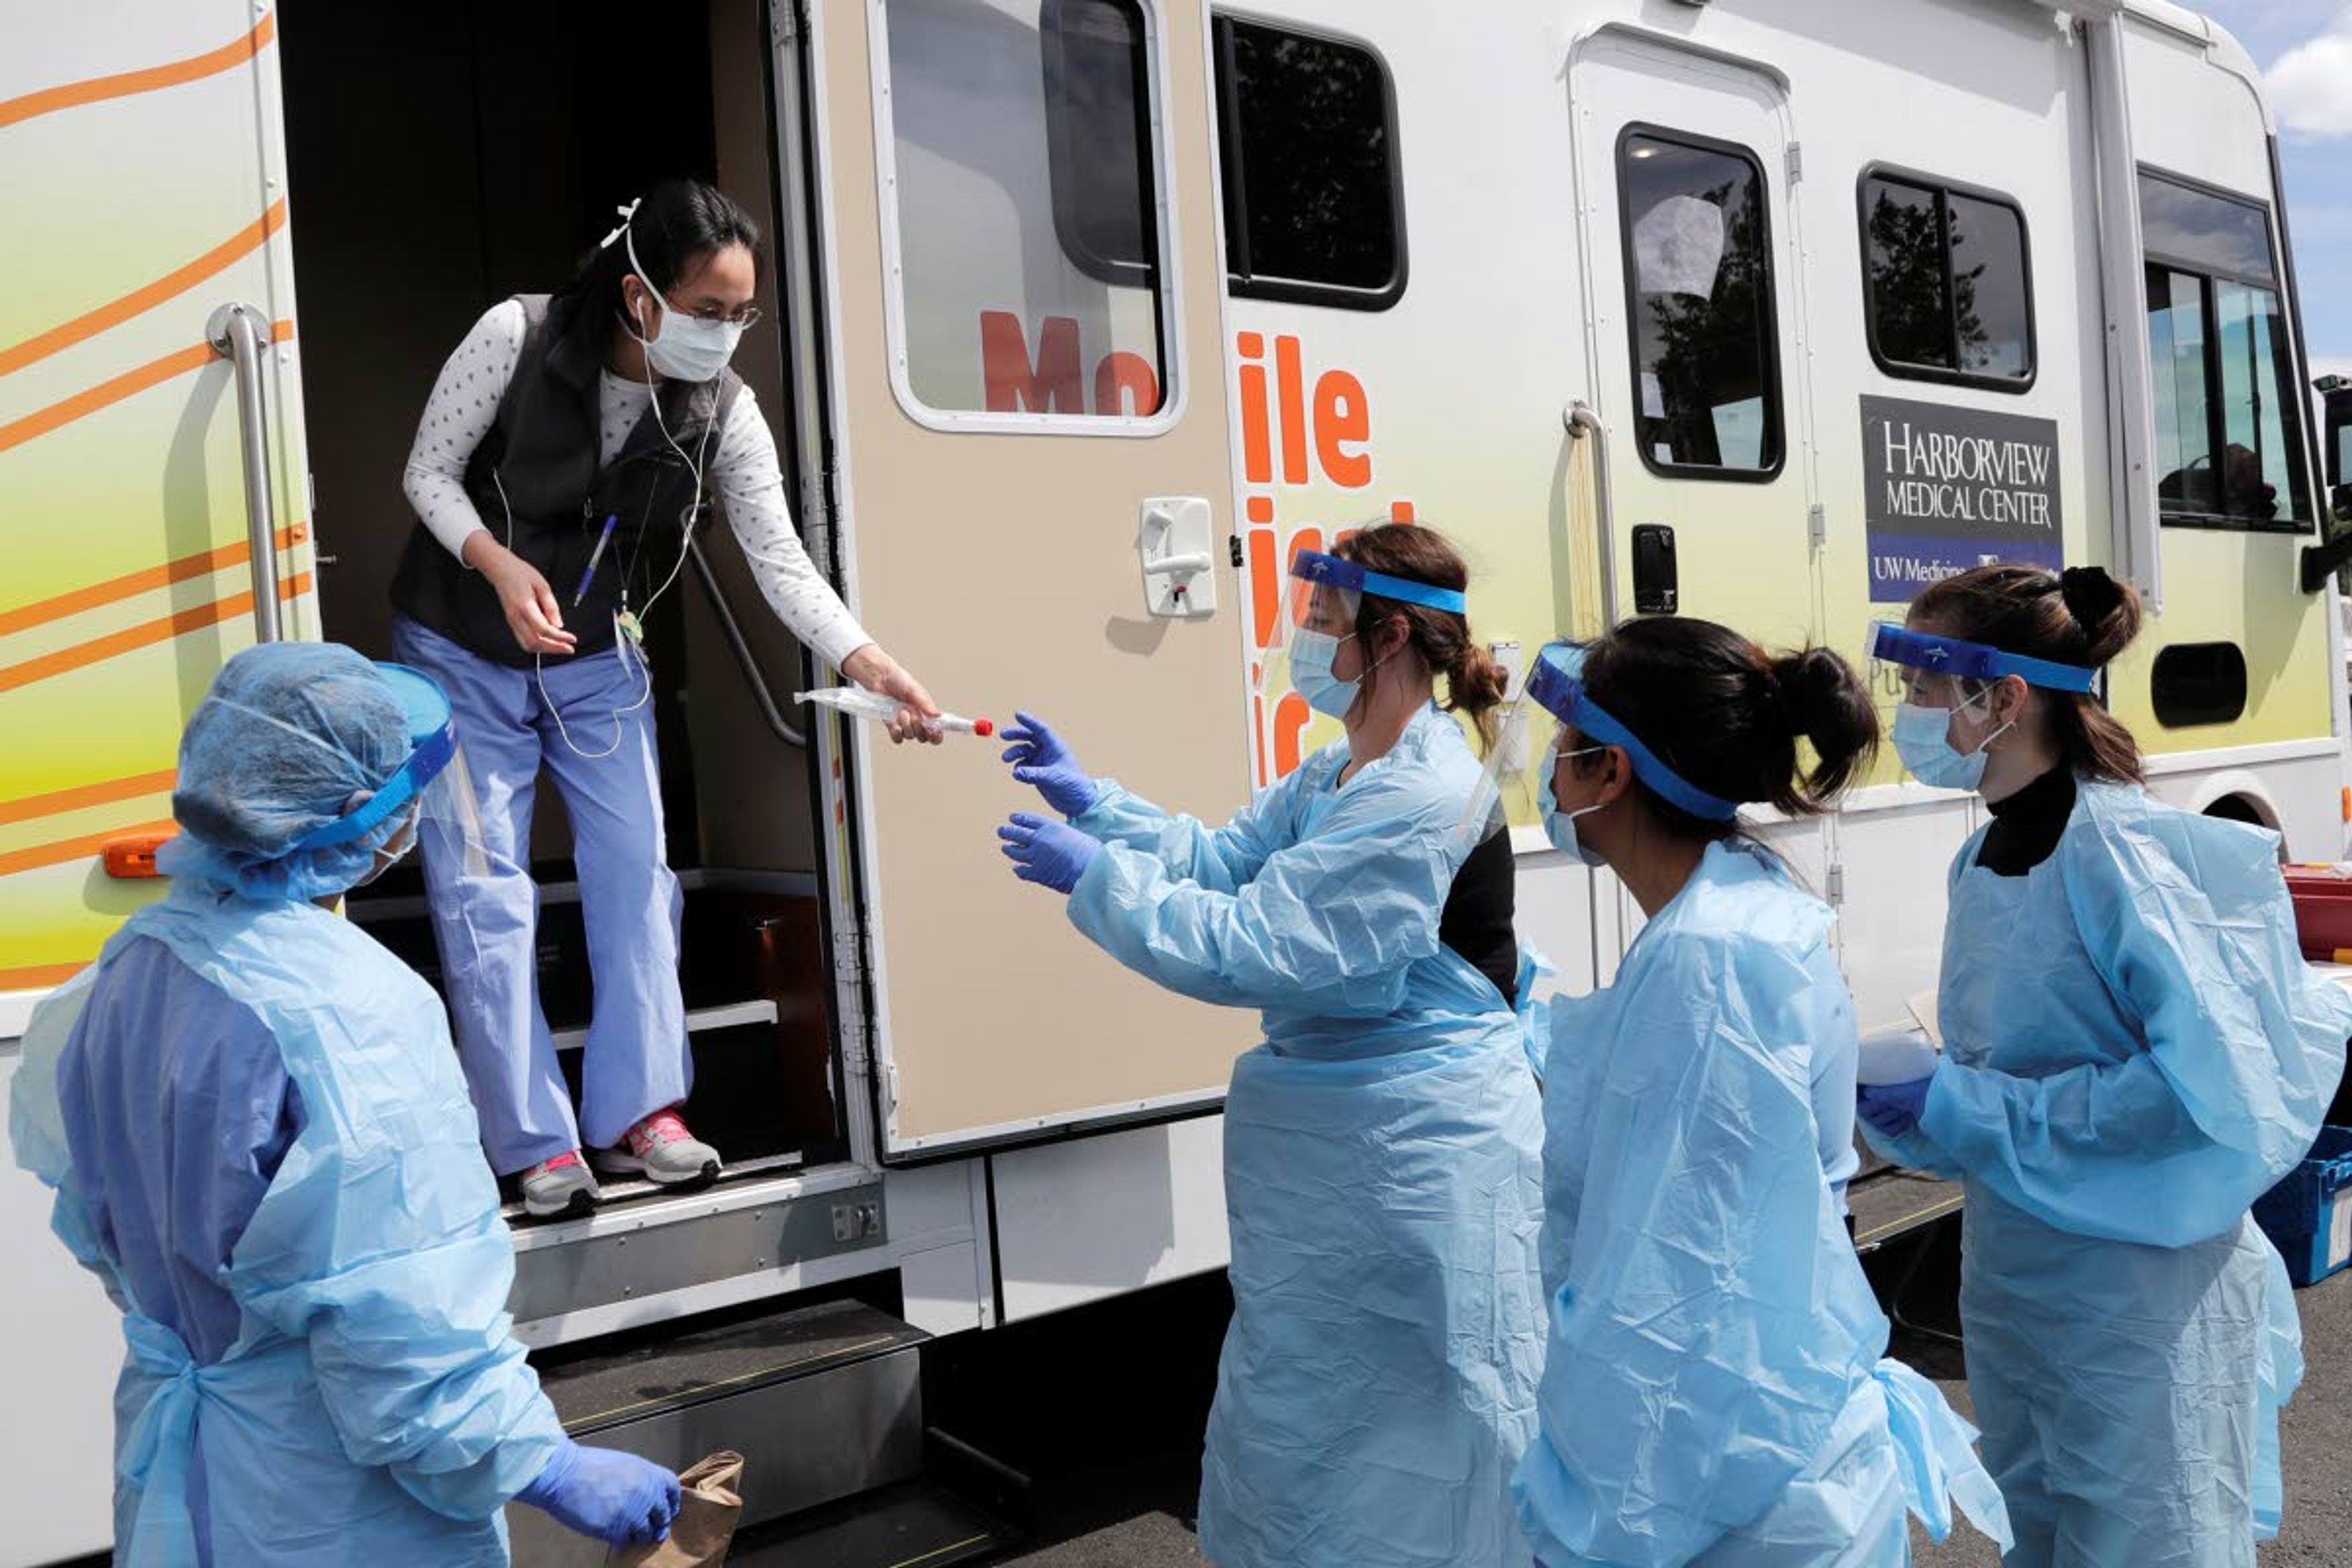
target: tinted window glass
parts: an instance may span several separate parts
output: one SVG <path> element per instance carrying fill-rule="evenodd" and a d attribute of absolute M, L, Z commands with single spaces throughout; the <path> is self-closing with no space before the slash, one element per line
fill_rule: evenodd
<path fill-rule="evenodd" d="M 1911 185 L 1876 179 L 1866 182 L 1866 249 L 1871 308 L 1879 354 L 1899 364 L 1954 369 L 1949 268 L 1937 194 Z"/>
<path fill-rule="evenodd" d="M 1379 57 L 1359 46 L 1255 23 L 1219 20 L 1219 85 L 1225 126 L 1228 267 L 1241 292 L 1285 284 L 1376 295 L 1392 290 L 1402 276 L 1389 80 Z"/>
<path fill-rule="evenodd" d="M 2168 512 L 2207 513 L 2214 511 L 2218 497 L 2212 477 L 2202 286 L 2197 279 L 2151 266 L 2147 279 L 2160 510 Z"/>
<path fill-rule="evenodd" d="M 1149 126 L 1140 110 L 1148 99 L 1140 13 L 1117 0 L 1048 0 L 1042 12 L 1044 95 L 1049 110 L 1051 170 L 1056 225 L 1065 247 L 1082 266 L 1108 280 L 1150 285 L 1156 252 L 1148 161 Z"/>
<path fill-rule="evenodd" d="M 2009 379 L 2026 379 L 2032 374 L 2032 362 L 2024 227 L 2019 212 L 2004 205 L 1952 193 L 1947 196 L 1959 368 L 1969 374 Z"/>
<path fill-rule="evenodd" d="M 1621 143 L 1620 169 L 1630 314 L 1633 321 L 1639 449 L 1655 468 L 1758 472 L 1776 470 L 1780 459 L 1780 419 L 1773 347 L 1775 331 L 1764 177 L 1748 153 L 1685 143 L 1658 134 L 1633 133 Z"/>
<path fill-rule="evenodd" d="M 2313 516 L 2311 488 L 2302 447 L 2303 410 L 2282 299 L 2273 280 L 2267 214 L 2257 206 L 2143 174 L 2141 184 L 2160 512 L 2175 519 L 2255 527 L 2301 525 Z"/>
<path fill-rule="evenodd" d="M 2024 384 L 2032 381 L 2034 367 L 2025 229 L 2020 214 L 2007 204 L 1912 182 L 1874 175 L 1863 186 L 1865 260 L 1873 342 L 1882 368 L 1889 374 Z"/>
<path fill-rule="evenodd" d="M 915 401 L 933 410 L 1095 416 L 1153 415 L 1168 396 L 1146 54 L 1150 35 L 1132 0 L 892 0 L 887 10 L 893 209 L 903 378 Z"/>
<path fill-rule="evenodd" d="M 2142 173 L 2139 190 L 2145 250 L 2148 255 L 2187 264 L 2199 269 L 2230 274 L 2256 282 L 2275 279 L 2266 215 L 2262 207 L 2189 188 L 2161 177 Z"/>

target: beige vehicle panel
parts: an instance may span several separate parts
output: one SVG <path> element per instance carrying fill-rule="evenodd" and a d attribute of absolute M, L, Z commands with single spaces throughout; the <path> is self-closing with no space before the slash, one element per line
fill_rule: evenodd
<path fill-rule="evenodd" d="M 889 267 L 879 205 L 872 49 L 883 46 L 883 10 L 857 0 L 827 0 L 819 41 L 824 80 L 824 159 L 830 187 L 847 505 L 859 601 L 868 628 L 952 710 L 1008 720 L 1016 706 L 1051 717 L 1097 773 L 1113 773 L 1159 803 L 1219 822 L 1241 803 L 1248 784 L 1239 582 L 1222 557 L 1233 483 L 1219 309 L 1223 280 L 1213 206 L 1209 79 L 1199 6 L 1160 0 L 1161 97 L 1173 183 L 1179 308 L 1173 422 L 1154 436 L 938 430 L 910 415 L 890 376 Z M 944 749 L 890 747 L 867 731 L 865 776 L 871 907 L 876 911 L 888 1149 L 903 1150 L 1218 1092 L 1255 1033 L 1254 1017 L 1183 1000 L 1124 970 L 1071 927 L 1062 898 L 1014 879 L 993 831 L 1012 809 L 1044 809 L 1034 793 L 1013 784 L 993 743 L 955 736 Z M 1138 556 L 1139 503 L 1152 495 L 1213 498 L 1219 614 L 1192 622 L 1147 617 Z"/>

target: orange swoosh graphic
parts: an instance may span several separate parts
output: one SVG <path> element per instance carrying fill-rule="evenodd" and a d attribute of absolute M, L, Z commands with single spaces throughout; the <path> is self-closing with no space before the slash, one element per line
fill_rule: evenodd
<path fill-rule="evenodd" d="M 178 831 L 178 823 L 170 819 L 155 822 L 128 826 L 16 851 L 0 853 L 0 877 L 65 863 L 100 854 L 109 841 L 126 835 L 173 834 Z M 19 972 L 0 971 L 2 977 Z"/>
<path fill-rule="evenodd" d="M 216 357 L 208 344 L 201 344 L 169 354 L 5 425 L 0 425 L 0 451 L 5 451 L 207 363 Z M 295 332 L 291 321 L 273 322 L 272 342 L 290 342 Z"/>
<path fill-rule="evenodd" d="M 237 542 L 0 612 L 0 636 L 5 636 L 159 588 L 247 563 L 251 555 L 249 542 Z M 277 531 L 277 547 L 285 551 L 308 538 L 307 524 L 296 523 Z"/>
<path fill-rule="evenodd" d="M 0 826 L 99 805 L 133 799 L 171 790 L 176 782 L 176 769 L 167 770 L 8 800 L 0 800 Z"/>
<path fill-rule="evenodd" d="M 88 966 L 87 961 L 70 963 L 6 968 L 0 968 L 0 990 L 20 990 L 47 989 L 64 984 Z"/>
<path fill-rule="evenodd" d="M 5 375 L 122 322 L 185 290 L 260 247 L 286 222 L 287 204 L 282 196 L 259 218 L 220 245 L 153 282 L 48 331 L 0 352 L 0 375 Z"/>
<path fill-rule="evenodd" d="M 226 46 L 197 56 L 163 65 L 56 86 L 0 102 L 0 128 L 65 109 L 179 85 L 231 69 L 249 60 L 275 37 L 275 14 L 266 15 L 249 33 Z"/>
<path fill-rule="evenodd" d="M 0 693 L 250 614 L 255 601 L 249 589 L 206 605 L 188 609 L 18 664 L 0 668 Z M 310 592 L 311 574 L 300 572 L 278 584 L 278 598 L 289 600 Z"/>

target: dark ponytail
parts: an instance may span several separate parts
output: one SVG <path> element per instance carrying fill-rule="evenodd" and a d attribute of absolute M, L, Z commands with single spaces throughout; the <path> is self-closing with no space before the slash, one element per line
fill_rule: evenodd
<path fill-rule="evenodd" d="M 1913 601 L 1907 616 L 1912 624 L 2007 652 L 2080 668 L 2102 668 L 2129 647 L 2142 627 L 2143 609 L 2136 591 L 2098 566 L 2069 567 L 2063 574 L 2031 565 L 1998 563 L 1970 570 L 1929 586 Z M 2082 776 L 2120 783 L 2144 783 L 2144 768 L 2137 740 L 2095 695 L 2040 690 L 2046 740 L 2065 764 Z"/>
<path fill-rule="evenodd" d="M 736 245 L 757 253 L 761 232 L 746 210 L 719 188 L 695 179 L 671 178 L 649 187 L 625 223 L 616 214 L 614 233 L 587 251 L 570 282 L 553 296 L 550 308 L 553 330 L 601 363 L 612 327 L 625 321 L 623 281 L 631 272 L 631 247 L 648 281 L 665 294 L 695 277 L 706 258 Z"/>
<path fill-rule="evenodd" d="M 1663 616 L 1627 622 L 1591 645 L 1583 668 L 1584 688 L 1593 702 L 1627 727 L 1685 782 L 1726 800 L 1768 805 L 1791 816 L 1830 810 L 1837 795 L 1864 773 L 1880 739 L 1877 713 L 1861 677 L 1836 653 L 1816 647 L 1773 657 L 1748 638 L 1714 622 Z M 1636 779 L 1636 786 L 1654 818 L 1677 837 L 1703 840 L 1731 837 L 1740 825 L 1699 818 L 1670 804 Z M 1601 760 L 1586 756 L 1570 764 L 1587 772 Z M 1807 764 L 1800 742 L 1814 753 Z"/>
<path fill-rule="evenodd" d="M 1475 641 L 1465 616 L 1366 594 L 1360 604 L 1355 630 L 1369 649 L 1378 626 L 1400 619 L 1406 626 L 1409 644 L 1432 671 L 1446 679 L 1445 712 L 1469 714 L 1486 749 L 1495 742 L 1495 715 L 1507 691 L 1507 679 L 1484 646 Z M 1365 529 L 1337 543 L 1332 552 L 1370 571 L 1438 587 L 1462 590 L 1467 588 L 1468 568 L 1454 547 L 1435 530 L 1414 524 L 1389 523 Z M 1367 688 L 1376 683 L 1381 671 L 1372 668 L 1365 678 Z"/>
<path fill-rule="evenodd" d="M 1793 816 L 1825 811 L 1866 767 L 1879 740 L 1879 721 L 1866 685 L 1843 658 L 1827 649 L 1813 647 L 1773 658 L 1771 667 L 1793 734 L 1807 742 L 1813 755 L 1811 766 L 1789 773 L 1784 793 L 1769 801 L 1776 808 Z"/>

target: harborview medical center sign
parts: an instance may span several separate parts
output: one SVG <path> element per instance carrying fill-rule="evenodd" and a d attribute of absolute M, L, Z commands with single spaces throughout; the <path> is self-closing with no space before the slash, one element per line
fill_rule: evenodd
<path fill-rule="evenodd" d="M 1872 603 L 1905 603 L 1927 584 L 1990 562 L 2019 562 L 2057 569 L 2063 565 L 2057 425 L 2052 420 L 1865 395 L 1861 398 L 1865 483 L 1864 509 Z"/>

